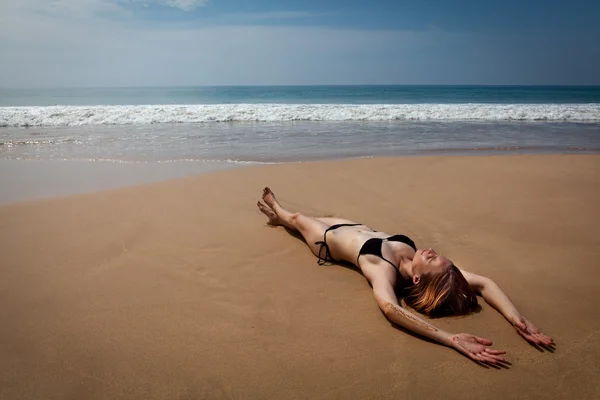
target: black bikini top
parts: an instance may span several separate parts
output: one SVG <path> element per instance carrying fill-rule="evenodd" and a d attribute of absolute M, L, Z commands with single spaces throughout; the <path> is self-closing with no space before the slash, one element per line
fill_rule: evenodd
<path fill-rule="evenodd" d="M 398 267 L 390 261 L 383 257 L 381 248 L 384 241 L 390 241 L 401 242 L 408 245 L 416 251 L 417 249 L 415 243 L 408 237 L 404 235 L 399 234 L 384 238 L 372 238 L 367 240 L 360 249 L 356 264 L 358 267 L 358 259 L 361 255 L 366 254 L 374 255 L 384 260 L 394 267 L 399 272 Z M 351 223 L 349 224 L 345 223 L 343 224 L 337 224 L 333 225 L 324 231 L 324 236 L 322 241 L 315 242 L 315 245 L 320 245 L 318 257 L 318 264 L 322 265 L 328 262 L 336 262 L 331 255 L 329 247 L 326 241 L 326 236 L 328 232 L 342 227 L 351 226 L 358 226 L 363 224 L 355 223 Z M 321 255 L 325 249 L 325 256 Z"/>
<path fill-rule="evenodd" d="M 397 266 L 382 255 L 382 246 L 384 241 L 388 241 L 401 242 L 411 247 L 416 251 L 417 249 L 414 241 L 404 235 L 399 234 L 384 238 L 373 238 L 369 239 L 364 243 L 359 252 L 359 256 L 366 254 L 374 255 L 382 259 L 387 262 L 391 265 L 398 271 L 398 266 Z M 357 263 L 358 265 L 358 258 Z"/>

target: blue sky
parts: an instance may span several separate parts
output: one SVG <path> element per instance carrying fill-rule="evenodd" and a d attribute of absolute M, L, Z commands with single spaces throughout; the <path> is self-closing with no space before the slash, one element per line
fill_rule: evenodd
<path fill-rule="evenodd" d="M 336 1 L 142 0 L 1 0 L 0 5 L 0 87 L 118 86 L 313 84 L 600 84 L 600 1 L 507 1 L 499 2 L 466 0 L 394 1 Z"/>
<path fill-rule="evenodd" d="M 345 1 L 327 1 L 307 0 L 302 2 L 261 0 L 255 1 L 225 0 L 204 1 L 196 2 L 199 6 L 184 13 L 179 9 L 158 4 L 149 5 L 133 4 L 139 9 L 145 12 L 143 17 L 156 20 L 180 19 L 185 18 L 203 23 L 231 21 L 243 21 L 245 15 L 249 20 L 254 16 L 262 16 L 257 23 L 296 25 L 318 25 L 332 27 L 344 27 L 368 29 L 424 29 L 432 25 L 451 31 L 505 31 L 518 30 L 522 31 L 541 30 L 552 32 L 565 29 L 582 31 L 586 28 L 600 32 L 596 25 L 600 14 L 600 6 L 595 1 L 577 1 L 569 2 L 553 0 L 536 1 L 528 0 L 515 1 L 511 0 L 501 2 L 481 0 L 438 0 L 412 1 L 390 0 L 368 1 L 361 0 Z"/>

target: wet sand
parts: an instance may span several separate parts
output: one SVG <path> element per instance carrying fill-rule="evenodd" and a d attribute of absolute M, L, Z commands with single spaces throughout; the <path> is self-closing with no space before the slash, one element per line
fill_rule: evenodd
<path fill-rule="evenodd" d="M 255 398 L 365 399 L 370 398 L 554 398 L 583 399 L 600 397 L 600 319 L 598 294 L 600 290 L 600 155 L 529 155 L 517 156 L 385 158 L 264 166 L 224 171 L 153 184 L 0 206 L 0 398 L 92 399 Z M 468 317 L 434 319 L 434 325 L 451 332 L 467 332 L 492 339 L 496 348 L 505 349 L 512 364 L 508 369 L 485 369 L 448 348 L 434 344 L 392 327 L 377 308 L 367 281 L 357 271 L 339 266 L 319 266 L 305 244 L 281 228 L 270 228 L 255 205 L 264 186 L 269 184 L 285 207 L 315 215 L 334 215 L 360 221 L 384 232 L 407 234 L 421 247 L 432 247 L 454 260 L 461 268 L 491 277 L 504 289 L 520 311 L 557 342 L 555 352 L 541 351 L 527 344 L 497 312 L 480 299 L 481 311 Z"/>

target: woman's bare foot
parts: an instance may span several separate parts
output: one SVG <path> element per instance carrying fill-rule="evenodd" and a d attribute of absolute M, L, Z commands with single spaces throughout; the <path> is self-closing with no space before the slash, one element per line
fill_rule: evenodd
<path fill-rule="evenodd" d="M 276 199 L 274 194 L 269 187 L 265 187 L 263 191 L 262 199 L 267 205 L 273 209 L 279 204 Z"/>
<path fill-rule="evenodd" d="M 269 218 L 268 225 L 275 226 L 283 225 L 280 219 L 274 211 L 268 207 L 263 204 L 260 201 L 256 203 L 259 209 L 259 210 Z"/>

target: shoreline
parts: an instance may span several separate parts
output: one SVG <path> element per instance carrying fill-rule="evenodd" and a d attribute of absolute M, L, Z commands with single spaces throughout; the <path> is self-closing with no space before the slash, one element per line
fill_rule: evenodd
<path fill-rule="evenodd" d="M 592 155 L 600 153 L 600 149 L 562 148 L 524 146 L 503 148 L 476 148 L 424 150 L 403 154 L 389 155 L 332 157 L 324 159 L 306 160 L 272 161 L 200 160 L 130 161 L 105 159 L 73 160 L 0 159 L 0 187 L 5 188 L 0 195 L 0 205 L 41 200 L 102 191 L 161 182 L 231 169 L 277 165 L 387 158 L 458 157 L 528 156 L 533 155 Z"/>
<path fill-rule="evenodd" d="M 167 181 L 217 171 L 239 167 L 233 164 L 216 162 L 208 164 L 204 163 L 122 163 L 95 161 L 69 160 L 0 160 L 0 187 L 4 188 L 0 196 L 0 205 L 65 197 L 82 194 L 99 193 L 103 191 Z"/>

